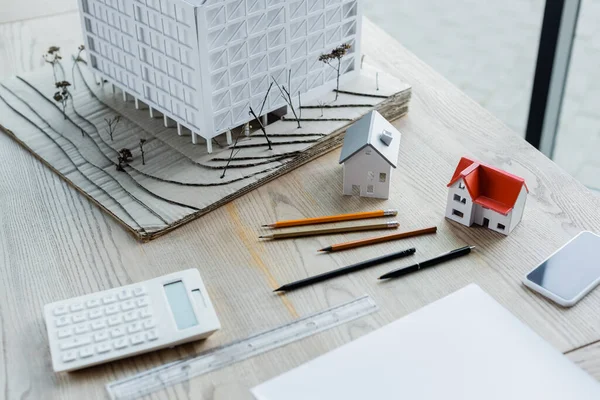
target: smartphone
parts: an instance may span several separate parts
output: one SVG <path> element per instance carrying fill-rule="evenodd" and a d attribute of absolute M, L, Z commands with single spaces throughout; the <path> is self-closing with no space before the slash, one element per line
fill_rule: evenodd
<path fill-rule="evenodd" d="M 580 233 L 526 275 L 523 280 L 524 285 L 564 307 L 569 307 L 575 304 L 600 283 L 600 236 L 591 232 L 585 231 Z"/>

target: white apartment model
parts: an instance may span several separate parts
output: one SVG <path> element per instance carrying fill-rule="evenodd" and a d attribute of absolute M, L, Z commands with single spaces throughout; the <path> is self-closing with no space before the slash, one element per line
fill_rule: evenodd
<path fill-rule="evenodd" d="M 287 85 L 288 70 L 291 70 L 291 93 L 296 97 L 300 91 L 303 103 L 335 87 L 336 70 L 317 60 L 319 56 L 344 43 L 349 43 L 352 47 L 342 63 L 342 79 L 348 79 L 359 70 L 361 17 L 359 0 L 79 0 L 86 47 L 93 72 L 122 90 L 124 99 L 130 94 L 138 107 L 140 100 L 149 106 L 151 117 L 155 110 L 163 114 L 166 127 L 174 120 L 180 135 L 182 126 L 192 131 L 192 142 L 196 144 L 198 134 L 207 140 L 208 152 L 212 151 L 211 138 L 224 133 L 231 144 L 231 129 L 253 120 L 249 113 L 250 106 L 258 113 L 271 82 Z M 278 88 L 273 85 L 260 118 L 286 104 Z"/>

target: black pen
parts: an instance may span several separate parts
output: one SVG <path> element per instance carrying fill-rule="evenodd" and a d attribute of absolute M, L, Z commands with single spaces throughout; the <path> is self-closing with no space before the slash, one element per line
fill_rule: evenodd
<path fill-rule="evenodd" d="M 442 254 L 434 258 L 420 262 L 410 266 L 394 270 L 387 273 L 379 277 L 379 279 L 383 279 L 394 278 L 402 276 L 428 267 L 434 266 L 443 262 L 466 255 L 470 253 L 475 246 L 466 246 Z"/>
<path fill-rule="evenodd" d="M 354 264 L 338 269 L 300 280 L 284 285 L 274 290 L 274 292 L 284 291 L 288 291 L 319 282 L 342 275 L 356 271 L 403 257 L 411 255 L 416 252 L 416 248 L 409 248 L 409 249 L 371 259 Z"/>

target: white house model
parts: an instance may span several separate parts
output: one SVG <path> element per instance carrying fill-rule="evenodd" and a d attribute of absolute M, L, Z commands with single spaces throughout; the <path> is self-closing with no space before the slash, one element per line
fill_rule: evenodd
<path fill-rule="evenodd" d="M 196 144 L 198 135 L 206 139 L 210 150 L 211 138 L 224 133 L 231 144 L 231 129 L 243 125 L 252 119 L 249 113 L 250 105 L 258 113 L 273 80 L 286 87 L 297 102 L 298 93 L 302 94 L 301 101 L 305 102 L 335 87 L 336 71 L 318 60 L 319 55 L 329 52 L 341 44 L 349 43 L 352 47 L 341 62 L 342 81 L 349 79 L 359 70 L 361 14 L 358 0 L 79 0 L 85 44 L 88 51 L 92 71 L 121 90 L 125 101 L 130 95 L 138 108 L 141 101 L 149 106 L 151 116 L 162 112 L 166 126 L 177 125 L 179 135 L 183 126 L 192 132 L 192 141 Z M 273 85 L 259 118 L 281 108 L 285 103 L 278 88 Z M 291 70 L 291 83 L 286 81 Z"/>
<path fill-rule="evenodd" d="M 528 192 L 524 179 L 511 174 L 499 169 L 462 156 L 448 186 L 448 196 L 446 212 L 446 217 L 469 227 L 474 223 L 506 235 L 510 233 L 521 220 Z"/>
<path fill-rule="evenodd" d="M 387 199 L 389 195 L 392 168 L 396 168 L 398 159 L 401 136 L 400 132 L 395 128 L 380 114 L 376 111 L 371 111 L 352 125 L 346 132 L 339 162 L 343 164 L 343 194 Z"/>

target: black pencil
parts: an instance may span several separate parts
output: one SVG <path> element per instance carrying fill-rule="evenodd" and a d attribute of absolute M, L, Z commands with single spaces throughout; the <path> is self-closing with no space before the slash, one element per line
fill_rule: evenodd
<path fill-rule="evenodd" d="M 405 267 L 391 271 L 379 277 L 379 279 L 386 279 L 399 277 L 419 270 L 439 264 L 446 261 L 466 255 L 470 253 L 475 246 L 464 246 L 464 247 L 449 251 L 431 259 L 423 261 L 407 267 Z"/>
<path fill-rule="evenodd" d="M 413 254 L 417 251 L 414 247 L 409 249 L 371 259 L 367 260 L 341 268 L 297 281 L 284 285 L 274 290 L 274 292 L 285 291 L 289 291 L 303 287 L 311 284 L 316 283 L 332 278 L 366 268 L 393 260 L 399 258 L 405 257 Z"/>

